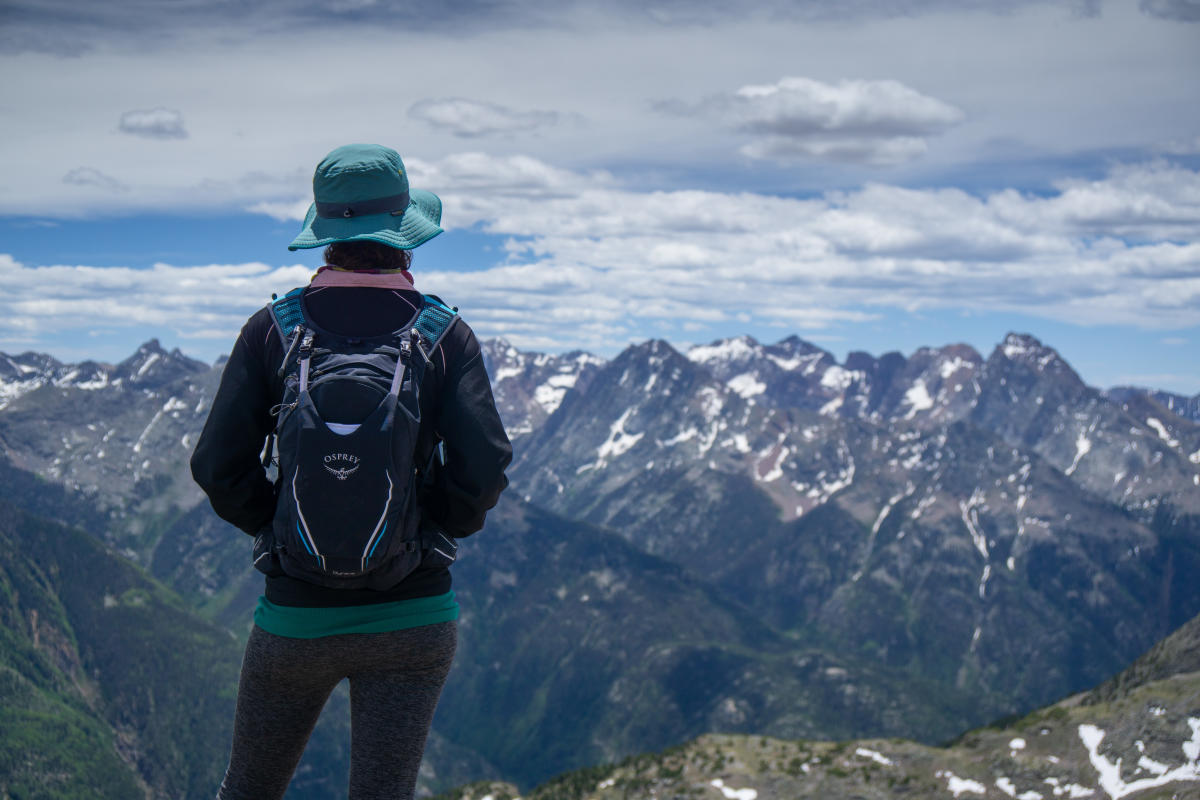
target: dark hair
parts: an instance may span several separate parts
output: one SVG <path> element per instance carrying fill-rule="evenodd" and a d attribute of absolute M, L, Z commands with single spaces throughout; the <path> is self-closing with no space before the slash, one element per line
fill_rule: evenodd
<path fill-rule="evenodd" d="M 324 260 L 327 265 L 350 269 L 407 269 L 411 266 L 412 256 L 411 251 L 398 249 L 382 243 L 371 240 L 356 240 L 330 243 L 324 250 Z"/>

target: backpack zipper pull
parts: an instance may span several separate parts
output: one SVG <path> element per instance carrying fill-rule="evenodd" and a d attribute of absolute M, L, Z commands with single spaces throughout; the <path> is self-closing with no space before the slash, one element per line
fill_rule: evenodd
<path fill-rule="evenodd" d="M 308 391 L 310 363 L 312 355 L 315 333 L 311 330 L 307 330 L 301 343 L 300 350 L 298 392 L 302 395 Z"/>
<path fill-rule="evenodd" d="M 410 331 L 411 348 L 416 350 L 420 355 L 423 361 L 427 364 L 431 363 L 430 358 L 424 351 L 423 347 L 421 345 L 421 338 L 419 333 L 416 328 L 412 328 Z"/>

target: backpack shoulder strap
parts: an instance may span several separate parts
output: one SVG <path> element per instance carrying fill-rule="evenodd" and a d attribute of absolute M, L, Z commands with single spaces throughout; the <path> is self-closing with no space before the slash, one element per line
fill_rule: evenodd
<path fill-rule="evenodd" d="M 305 287 L 297 287 L 288 292 L 284 297 L 273 300 L 269 306 L 274 327 L 281 340 L 283 347 L 287 349 L 290 336 L 297 325 L 304 325 L 306 321 L 301 307 L 300 296 Z"/>
<path fill-rule="evenodd" d="M 412 326 L 421 336 L 427 348 L 427 355 L 431 357 L 444 336 L 458 316 L 456 308 L 449 307 L 437 295 L 423 295 L 423 305 Z"/>

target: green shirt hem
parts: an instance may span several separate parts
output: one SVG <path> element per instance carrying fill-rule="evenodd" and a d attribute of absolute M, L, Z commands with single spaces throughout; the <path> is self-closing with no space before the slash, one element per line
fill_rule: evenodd
<path fill-rule="evenodd" d="M 254 621 L 257 626 L 270 633 L 289 638 L 317 638 L 334 635 L 388 632 L 458 620 L 459 610 L 454 591 L 450 591 L 440 595 L 376 604 L 338 607 L 302 607 L 278 605 L 260 596 L 254 612 Z"/>

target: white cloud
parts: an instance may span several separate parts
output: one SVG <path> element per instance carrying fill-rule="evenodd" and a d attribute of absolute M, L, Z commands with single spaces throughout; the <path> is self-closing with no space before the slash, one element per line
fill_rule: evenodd
<path fill-rule="evenodd" d="M 742 148 L 743 153 L 754 158 L 785 160 L 801 157 L 880 165 L 902 163 L 926 152 L 928 137 L 942 132 L 965 119 L 962 111 L 947 103 L 925 95 L 895 80 L 843 80 L 834 85 L 803 77 L 786 77 L 774 84 L 745 86 L 733 93 L 710 96 L 693 107 L 676 102 L 661 103 L 659 109 L 673 113 L 709 117 L 756 137 Z"/>
<path fill-rule="evenodd" d="M 176 110 L 159 107 L 151 109 L 126 111 L 120 117 L 118 128 L 122 133 L 153 139 L 186 139 L 188 135 L 181 112 Z"/>
<path fill-rule="evenodd" d="M 501 134 L 525 133 L 557 124 L 559 116 L 556 112 L 535 110 L 521 111 L 497 104 L 460 98 L 421 99 L 407 110 L 410 117 L 424 121 L 433 127 L 463 138 L 473 138 Z"/>
<path fill-rule="evenodd" d="M 311 204 L 311 200 L 299 200 L 278 202 L 264 201 L 249 206 L 245 209 L 252 213 L 263 214 L 279 221 L 303 221 Z"/>
<path fill-rule="evenodd" d="M 553 349 L 583 347 L 608 353 L 659 328 L 667 338 L 691 338 L 696 330 L 745 331 L 747 313 L 756 325 L 806 331 L 806 336 L 834 336 L 889 313 L 927 309 L 1018 313 L 1069 322 L 1177 331 L 1200 325 L 1200 171 L 1159 163 L 1117 166 L 1103 179 L 1067 182 L 1048 197 L 1005 190 L 979 197 L 957 189 L 911 189 L 879 184 L 809 199 L 701 191 L 632 191 L 607 176 L 563 170 L 529 157 L 498 157 L 469 153 L 411 165 L 414 183 L 441 192 L 453 221 L 512 239 L 504 260 L 468 273 L 424 271 L 419 250 L 414 268 L 419 287 L 453 300 L 482 337 L 502 335 L 522 347 Z M 160 264 L 149 270 L 76 266 L 28 266 L 3 255 L 0 271 L 6 290 L 0 301 L 0 340 L 68 331 L 85 319 L 90 328 L 166 327 L 179 337 L 228 349 L 220 334 L 234 331 L 270 294 L 307 281 L 308 269 L 257 264 L 182 266 Z M 259 208 L 277 218 L 297 218 L 302 205 Z M 1122 219 L 1120 235 L 1103 232 L 1114 218 Z"/>
<path fill-rule="evenodd" d="M 1059 194 L 1043 197 L 1008 191 L 980 198 L 958 190 L 915 190 L 879 185 L 813 200 L 704 192 L 632 192 L 601 185 L 569 197 L 475 196 L 473 208 L 486 231 L 525 238 L 526 251 L 514 250 L 513 258 L 531 260 L 473 273 L 468 287 L 453 275 L 431 276 L 446 292 L 479 300 L 473 306 L 539 307 L 552 304 L 570 309 L 611 309 L 611 286 L 643 312 L 694 321 L 728 316 L 729 307 L 753 308 L 757 318 L 817 328 L 841 320 L 855 321 L 873 309 L 957 308 L 1032 314 L 1084 323 L 1132 324 L 1141 327 L 1184 327 L 1200 323 L 1200 172 L 1151 163 L 1115 169 L 1108 179 L 1065 186 Z M 1139 209 L 1122 227 L 1126 239 L 1096 235 L 1115 207 Z M 1086 202 L 1076 194 L 1085 186 Z"/>
<path fill-rule="evenodd" d="M 417 252 L 418 286 L 453 299 L 483 336 L 504 335 L 521 346 L 559 349 L 576 346 L 610 351 L 661 323 L 681 334 L 702 325 L 741 330 L 738 314 L 749 311 L 756 323 L 829 334 L 895 310 L 940 309 L 1032 315 L 1068 322 L 1180 330 L 1200 324 L 1200 171 L 1158 162 L 1117 166 L 1103 179 L 1068 181 L 1046 197 L 1006 189 L 979 197 L 957 189 L 912 189 L 881 184 L 804 199 L 740 192 L 629 190 L 606 174 L 563 170 L 533 158 L 469 153 L 410 164 L 414 184 L 438 191 L 445 200 L 447 225 L 472 226 L 510 239 L 504 260 L 469 272 L 424 272 Z M 156 266 L 150 270 L 72 266 L 31 267 L 4 256 L 0 271 L 7 290 L 0 300 L 0 332 L 61 331 L 86 318 L 90 326 L 169 326 L 180 337 L 198 338 L 237 329 L 247 314 L 276 292 L 307 280 L 306 268 L 258 265 Z M 279 219 L 297 219 L 307 202 L 264 204 L 255 209 Z"/>
<path fill-rule="evenodd" d="M 12 331 L 36 331 L 43 335 L 90 330 L 100 325 L 109 330 L 148 327 L 162 330 L 164 335 L 207 338 L 225 335 L 221 348 L 227 351 L 246 317 L 269 300 L 272 292 L 308 281 L 312 271 L 302 266 L 272 267 L 259 263 L 181 267 L 159 264 L 149 269 L 68 265 L 32 266 L 15 261 L 10 255 L 0 253 L 0 278 L 7 288 L 0 300 L 0 338 L 10 340 Z"/>
<path fill-rule="evenodd" d="M 1038 196 L 1007 190 L 980 197 L 956 189 L 918 190 L 878 184 L 810 199 L 699 191 L 639 192 L 618 187 L 609 175 L 564 171 L 528 157 L 495 157 L 473 153 L 413 164 L 414 183 L 438 190 L 455 213 L 447 218 L 513 239 L 505 261 L 468 273 L 423 271 L 418 250 L 415 268 L 419 287 L 453 299 L 483 336 L 503 335 L 521 346 L 558 349 L 578 346 L 608 351 L 646 335 L 647 325 L 662 323 L 682 334 L 708 325 L 741 330 L 738 314 L 749 312 L 756 323 L 830 334 L 894 310 L 940 309 L 1016 313 L 1085 324 L 1117 324 L 1175 330 L 1200 325 L 1200 172 L 1159 163 L 1119 166 L 1104 179 L 1065 183 L 1057 194 Z M 157 266 L 150 271 L 65 266 L 32 268 L 7 259 L 0 266 L 6 288 L 0 311 L 8 329 L 56 331 L 78 319 L 108 326 L 170 324 L 185 338 L 236 328 L 269 294 L 307 280 L 304 267 L 272 268 L 263 265 Z M 1098 234 L 1114 215 L 1125 216 L 1121 236 Z M 302 209 L 298 205 L 259 210 L 294 219 Z"/>
<path fill-rule="evenodd" d="M 432 161 L 415 158 L 406 160 L 411 186 L 436 192 L 444 202 L 443 225 L 447 229 L 469 227 L 481 221 L 494 219 L 505 205 L 518 201 L 540 201 L 576 198 L 591 190 L 616 185 L 612 176 L 602 171 L 579 173 L 553 166 L 526 155 L 494 156 L 480 152 L 463 152 Z M 311 199 L 297 200 L 261 202 L 248 206 L 246 210 L 267 215 L 278 220 L 303 221 Z"/>

